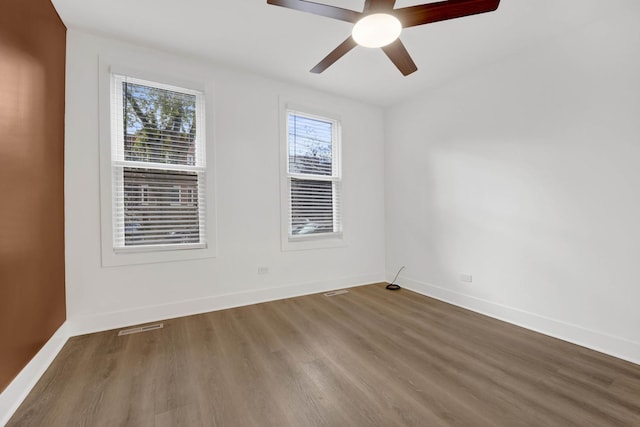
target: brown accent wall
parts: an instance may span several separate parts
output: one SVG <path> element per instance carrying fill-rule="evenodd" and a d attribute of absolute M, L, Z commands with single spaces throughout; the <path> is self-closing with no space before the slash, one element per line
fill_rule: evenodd
<path fill-rule="evenodd" d="M 1 0 L 0 5 L 0 393 L 9 384 L 65 320 L 63 162 L 66 29 L 49 0 Z"/>

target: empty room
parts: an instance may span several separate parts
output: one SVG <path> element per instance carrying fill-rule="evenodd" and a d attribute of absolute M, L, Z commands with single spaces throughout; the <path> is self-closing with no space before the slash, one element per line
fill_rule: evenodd
<path fill-rule="evenodd" d="M 640 426 L 640 147 L 640 2 L 633 0 L 225 0 L 2 0 L 0 16 L 0 426 Z"/>

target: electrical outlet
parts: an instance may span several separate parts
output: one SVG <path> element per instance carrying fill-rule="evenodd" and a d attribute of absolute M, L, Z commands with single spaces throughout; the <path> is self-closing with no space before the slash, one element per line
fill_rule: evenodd
<path fill-rule="evenodd" d="M 265 266 L 262 266 L 257 268 L 257 273 L 260 275 L 268 274 L 269 272 L 269 268 Z"/>
<path fill-rule="evenodd" d="M 470 283 L 472 282 L 472 274 L 460 273 L 460 281 Z"/>

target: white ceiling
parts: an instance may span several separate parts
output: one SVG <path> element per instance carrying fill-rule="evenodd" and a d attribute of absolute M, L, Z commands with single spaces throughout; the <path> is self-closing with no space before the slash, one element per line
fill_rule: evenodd
<path fill-rule="evenodd" d="M 486 66 L 535 44 L 548 41 L 600 17 L 615 4 L 620 7 L 624 0 L 503 0 L 496 12 L 473 16 L 406 29 L 400 37 L 418 66 L 418 71 L 404 78 L 380 49 L 355 48 L 322 74 L 313 74 L 308 71 L 350 34 L 352 24 L 267 4 L 264 0 L 53 0 L 56 9 L 67 26 L 172 51 L 177 51 L 249 70 L 272 77 L 305 85 L 383 106 L 387 106 L 453 78 Z M 341 7 L 361 11 L 365 0 L 316 0 Z M 397 0 L 396 8 L 426 3 L 414 0 Z"/>

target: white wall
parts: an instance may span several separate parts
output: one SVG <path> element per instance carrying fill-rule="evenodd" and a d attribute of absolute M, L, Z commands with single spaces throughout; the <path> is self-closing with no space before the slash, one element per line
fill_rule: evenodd
<path fill-rule="evenodd" d="M 65 174 L 66 210 L 66 263 L 68 319 L 76 333 L 98 330 L 224 307 L 384 280 L 383 112 L 379 109 L 358 102 L 267 79 L 224 67 L 70 30 L 68 34 Z M 160 69 L 162 73 L 198 75 L 214 86 L 214 106 L 208 128 L 214 128 L 218 257 L 211 259 L 117 267 L 101 267 L 100 242 L 98 57 L 116 57 L 127 62 L 127 58 Z M 341 117 L 343 130 L 343 177 L 345 248 L 282 252 L 280 248 L 279 106 L 278 97 L 330 111 Z M 257 266 L 268 266 L 268 275 L 257 275 Z"/>
<path fill-rule="evenodd" d="M 640 279 L 638 273 L 640 255 L 640 43 L 639 8 L 601 16 L 587 26 L 571 29 L 561 38 L 546 41 L 483 69 L 471 70 L 463 78 L 389 109 L 386 119 L 386 205 L 387 277 L 391 279 L 400 266 L 406 265 L 399 282 L 425 293 L 640 363 Z M 459 273 L 473 274 L 472 284 L 459 281 Z"/>

